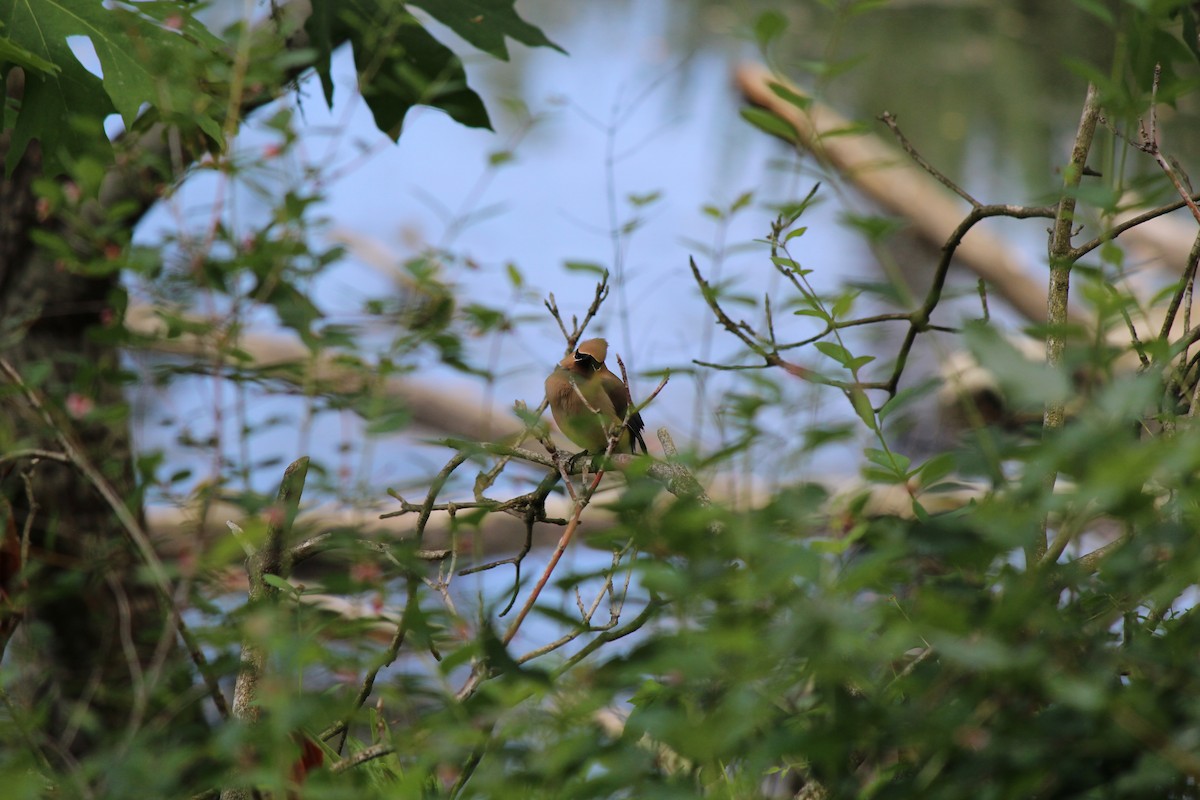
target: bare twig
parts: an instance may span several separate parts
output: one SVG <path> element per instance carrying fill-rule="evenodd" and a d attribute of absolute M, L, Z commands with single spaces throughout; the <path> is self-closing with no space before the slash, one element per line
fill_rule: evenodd
<path fill-rule="evenodd" d="M 1052 218 L 1055 210 L 1050 207 L 1030 207 L 996 204 L 978 206 L 970 211 L 942 245 L 941 254 L 929 289 L 921 306 L 909 315 L 910 327 L 899 349 L 892 375 L 886 384 L 889 395 L 895 395 L 913 345 L 918 334 L 929 329 L 929 318 L 940 302 L 950 267 L 965 236 L 976 224 L 985 219 L 1000 216 L 1022 219 L 1029 218 Z"/>
<path fill-rule="evenodd" d="M 542 576 L 534 587 L 522 608 L 509 626 L 502 638 L 504 644 L 511 642 L 539 596 L 578 528 L 582 513 L 605 473 L 602 468 L 596 474 L 588 488 L 577 499 L 571 519 L 561 537 Z"/>
<path fill-rule="evenodd" d="M 1106 243 L 1115 239 L 1124 233 L 1149 221 L 1173 212 L 1188 205 L 1189 201 L 1194 202 L 1200 201 L 1200 193 L 1194 193 L 1183 199 L 1160 206 L 1128 219 L 1106 230 L 1096 237 L 1070 250 L 1069 257 L 1071 261 L 1076 262 L 1081 258 Z"/>
<path fill-rule="evenodd" d="M 295 545 L 289 553 L 289 558 L 294 566 L 349 542 L 330 531 L 309 538 Z M 394 564 L 399 565 L 388 543 L 367 539 L 354 539 L 353 545 L 373 550 L 390 559 Z M 433 550 L 417 550 L 412 552 L 412 556 L 420 560 L 435 562 L 447 559 L 451 554 L 451 549 L 435 549 Z"/>
<path fill-rule="evenodd" d="M 889 128 L 909 157 L 925 171 L 935 179 L 969 203 L 974 208 L 979 208 L 982 204 L 924 158 L 915 148 L 899 128 L 897 117 L 886 110 L 877 118 Z"/>
<path fill-rule="evenodd" d="M 347 757 L 336 762 L 329 767 L 330 771 L 335 774 L 340 773 L 368 762 L 391 755 L 395 752 L 395 746 L 389 743 L 381 743 L 369 746 L 351 756 Z"/>
<path fill-rule="evenodd" d="M 841 384 L 822 377 L 809 369 L 783 359 L 775 348 L 766 346 L 752 331 L 747 324 L 733 321 L 723 309 L 718 300 L 718 295 L 701 274 L 694 258 L 689 258 L 689 266 L 705 301 L 721 325 L 740 340 L 753 352 L 763 359 L 765 366 L 778 367 L 795 376 L 810 382 L 837 385 Z"/>
<path fill-rule="evenodd" d="M 1153 76 L 1150 110 L 1150 129 L 1146 131 L 1143 124 L 1141 142 L 1138 146 L 1142 151 L 1152 156 L 1161 169 L 1171 182 L 1176 191 L 1192 213 L 1197 222 L 1200 223 L 1200 208 L 1192 197 L 1191 188 L 1185 185 L 1186 175 L 1182 179 L 1177 170 L 1161 150 L 1157 120 L 1157 94 L 1161 79 L 1161 63 L 1156 63 Z"/>
<path fill-rule="evenodd" d="M 15 450 L 0 454 L 0 463 L 29 459 L 35 462 L 40 459 L 56 461 L 60 463 L 71 464 L 72 462 L 70 458 L 67 454 L 57 451 L 52 451 L 41 449 L 32 448 Z"/>
<path fill-rule="evenodd" d="M 350 722 L 371 695 L 375 681 L 380 671 L 394 662 L 405 641 L 409 625 L 418 603 L 420 582 L 414 575 L 408 575 L 405 608 L 400 620 L 397 624 L 387 650 L 366 676 L 349 710 L 342 719 L 320 734 L 322 740 L 327 741 L 336 736 L 341 736 L 337 749 L 339 753 L 344 746 Z M 426 526 L 438 495 L 455 470 L 469 458 L 471 452 L 463 450 L 456 453 L 439 472 L 432 481 L 416 525 L 415 536 L 415 549 L 419 550 Z"/>

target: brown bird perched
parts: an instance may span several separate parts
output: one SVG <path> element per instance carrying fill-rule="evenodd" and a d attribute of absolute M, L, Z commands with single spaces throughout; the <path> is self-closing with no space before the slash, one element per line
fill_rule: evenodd
<path fill-rule="evenodd" d="M 572 442 L 594 454 L 603 453 L 607 448 L 608 432 L 624 420 L 630 404 L 629 395 L 622 380 L 605 366 L 608 345 L 605 339 L 598 338 L 581 342 L 575 352 L 560 361 L 545 383 L 546 395 L 554 418 L 560 429 Z M 629 418 L 614 449 L 617 453 L 636 453 L 639 444 L 643 453 L 648 452 L 641 432 L 644 427 L 640 414 L 635 412 Z"/>

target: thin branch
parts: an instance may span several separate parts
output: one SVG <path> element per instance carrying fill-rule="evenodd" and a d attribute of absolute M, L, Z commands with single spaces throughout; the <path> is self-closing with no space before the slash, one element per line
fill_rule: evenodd
<path fill-rule="evenodd" d="M 1064 330 L 1069 320 L 1068 311 L 1071 269 L 1073 265 L 1071 241 L 1075 216 L 1077 190 L 1083 176 L 1099 116 L 1099 92 L 1094 84 L 1089 84 L 1069 163 L 1064 171 L 1063 188 L 1050 238 L 1048 249 L 1050 271 L 1047 310 L 1046 359 L 1048 367 L 1057 368 L 1062 364 L 1065 347 Z M 1065 422 L 1065 401 L 1053 401 L 1046 404 L 1043 420 L 1043 429 L 1046 434 L 1062 428 Z M 1046 531 L 1050 521 L 1048 515 L 1044 520 L 1041 534 L 1026 552 L 1027 565 L 1040 562 L 1046 553 Z M 1052 494 L 1057 478 L 1057 471 L 1052 470 L 1045 476 L 1044 485 L 1047 495 Z"/>
<path fill-rule="evenodd" d="M 985 219 L 1002 216 L 1019 219 L 1036 218 L 1053 218 L 1056 209 L 1049 207 L 1031 207 L 1002 204 L 992 204 L 974 207 L 954 230 L 942 246 L 940 257 L 935 269 L 933 279 L 922 306 L 909 314 L 910 326 L 898 351 L 892 374 L 886 385 L 887 393 L 893 397 L 898 390 L 899 383 L 917 335 L 929 328 L 930 317 L 940 302 L 949 270 L 959 245 L 975 225 Z"/>
<path fill-rule="evenodd" d="M 605 631 L 582 647 L 555 670 L 555 677 L 560 676 L 581 662 L 591 654 L 604 645 L 622 638 L 631 634 L 642 628 L 654 615 L 656 611 L 667 605 L 667 601 L 653 596 L 642 611 L 625 625 Z"/>
<path fill-rule="evenodd" d="M 885 111 L 877 118 L 891 130 L 901 146 L 911 159 L 930 175 L 967 202 L 976 210 L 983 205 L 924 158 L 901 131 L 895 116 L 889 112 Z"/>
<path fill-rule="evenodd" d="M 1148 133 L 1143 127 L 1140 149 L 1153 157 L 1191 212 L 1198 223 L 1200 223 L 1200 208 L 1191 197 L 1190 188 L 1183 185 L 1186 175 L 1182 180 L 1174 166 L 1161 150 L 1157 120 L 1157 95 L 1161 79 L 1161 63 L 1156 63 L 1153 76 L 1150 110 L 1150 128 Z"/>
<path fill-rule="evenodd" d="M 604 474 L 604 470 L 600 469 L 596 474 L 588 488 L 577 500 L 571 520 L 561 537 L 542 576 L 534 587 L 522 608 L 509 626 L 502 638 L 504 644 L 510 643 L 515 636 L 524 620 L 532 608 L 579 526 L 582 513 L 597 488 Z"/>
<path fill-rule="evenodd" d="M 57 451 L 52 451 L 34 448 L 22 449 L 7 452 L 0 455 L 0 463 L 29 459 L 35 461 L 42 459 L 54 461 L 66 464 L 72 464 L 70 457 L 64 453 Z"/>
<path fill-rule="evenodd" d="M 694 258 L 689 257 L 689 265 L 706 303 L 716 317 L 718 322 L 764 360 L 765 366 L 778 367 L 799 378 L 818 383 L 831 383 L 828 379 L 823 378 L 811 370 L 783 359 L 773 350 L 763 346 L 746 323 L 736 323 L 724 312 L 717 299 L 717 293 L 704 278 L 701 274 Z"/>
<path fill-rule="evenodd" d="M 1135 228 L 1149 221 L 1173 212 L 1187 205 L 1189 200 L 1193 202 L 1200 202 L 1200 193 L 1194 193 L 1183 199 L 1157 207 L 1125 221 L 1110 228 L 1091 240 L 1070 250 L 1068 256 L 1072 262 L 1076 262 L 1084 256 L 1108 242 L 1115 239 L 1128 230 Z"/>
<path fill-rule="evenodd" d="M 340 752 L 345 743 L 350 721 L 359 711 L 372 693 L 374 684 L 380 671 L 394 662 L 403 646 L 412 616 L 417 606 L 420 581 L 409 575 L 407 582 L 405 607 L 386 652 L 365 677 L 349 711 L 336 723 L 319 735 L 322 740 L 327 741 L 336 736 L 342 736 L 337 749 Z M 415 528 L 415 545 L 419 551 L 427 523 L 438 494 L 455 470 L 469 458 L 469 452 L 461 451 L 454 455 L 433 479 Z"/>
<path fill-rule="evenodd" d="M 395 746 L 389 743 L 385 744 L 381 743 L 369 746 L 351 756 L 347 757 L 336 762 L 329 767 L 330 773 L 337 774 L 371 761 L 379 759 L 395 753 Z"/>
<path fill-rule="evenodd" d="M 309 538 L 295 545 L 289 552 L 289 557 L 293 565 L 297 565 L 326 552 L 351 544 L 375 551 L 388 558 L 395 564 L 399 564 L 392 552 L 390 544 L 368 539 L 345 539 L 332 532 L 326 532 Z M 451 555 L 451 549 L 435 549 L 431 550 L 416 550 L 411 555 L 416 559 L 433 562 L 443 561 Z"/>

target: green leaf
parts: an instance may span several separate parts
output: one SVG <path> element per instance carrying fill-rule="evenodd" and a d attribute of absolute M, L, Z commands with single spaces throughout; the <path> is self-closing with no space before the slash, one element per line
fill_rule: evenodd
<path fill-rule="evenodd" d="M 811 98 L 795 91 L 789 87 L 781 83 L 771 82 L 769 85 L 770 90 L 779 97 L 794 106 L 800 110 L 806 110 L 811 106 L 812 102 Z"/>
<path fill-rule="evenodd" d="M 363 97 L 372 112 L 377 128 L 392 138 L 398 139 L 405 115 L 415 104 L 438 108 L 462 125 L 491 129 L 490 120 L 481 100 L 467 84 L 465 69 L 456 55 L 427 32 L 414 17 L 397 4 L 381 0 L 314 0 L 306 29 L 317 52 L 315 67 L 322 82 L 327 102 L 332 104 L 333 90 L 330 67 L 333 46 L 347 40 L 351 45 Z"/>
<path fill-rule="evenodd" d="M 845 317 L 852 308 L 854 301 L 860 293 L 859 291 L 851 290 L 840 296 L 834 304 L 830 315 L 836 319 Z"/>
<path fill-rule="evenodd" d="M 274 574 L 265 574 L 261 577 L 265 583 L 286 594 L 297 597 L 300 593 L 299 589 L 283 578 Z"/>
<path fill-rule="evenodd" d="M 847 365 L 847 368 L 853 371 L 857 370 L 866 365 L 876 360 L 876 357 L 871 355 L 864 355 L 853 358 Z"/>
<path fill-rule="evenodd" d="M 896 411 L 938 389 L 938 382 L 935 378 L 917 385 L 902 389 L 886 402 L 879 412 L 879 419 L 882 421 Z"/>
<path fill-rule="evenodd" d="M 393 410 L 370 419 L 367 424 L 365 430 L 368 435 L 380 435 L 394 433 L 405 429 L 411 424 L 412 418 L 410 413 L 406 410 Z"/>
<path fill-rule="evenodd" d="M 99 79 L 83 68 L 67 45 L 66 36 L 82 34 L 83 27 L 58 1 L 49 0 L 43 5 L 40 1 L 36 17 L 30 0 L 0 0 L 0 21 L 4 22 L 17 45 L 37 58 L 58 67 L 53 74 L 28 75 L 22 103 L 14 123 L 6 118 L 5 125 L 12 124 L 12 138 L 7 157 L 6 169 L 11 172 L 32 139 L 40 139 L 45 156 L 47 171 L 52 174 L 62 171 L 62 152 L 79 150 L 70 143 L 66 121 L 77 115 L 100 120 L 112 113 L 114 108 Z M 105 13 L 98 5 L 89 10 L 94 14 Z"/>
<path fill-rule="evenodd" d="M 781 138 L 793 144 L 797 143 L 799 139 L 798 133 L 792 124 L 773 113 L 764 109 L 753 107 L 740 109 L 740 115 L 744 119 L 768 134 Z"/>
<path fill-rule="evenodd" d="M 765 48 L 769 43 L 780 36 L 787 28 L 788 20 L 781 12 L 772 9 L 761 14 L 756 18 L 753 29 L 755 38 L 761 48 Z"/>
<path fill-rule="evenodd" d="M 0 0 L 0 20 L 9 32 L 2 57 L 37 68 L 27 75 L 24 98 L 14 120 L 4 120 L 13 130 L 6 166 L 11 171 L 32 139 L 40 140 L 48 174 L 58 174 L 67 161 L 96 148 L 109 149 L 101 130 L 103 120 L 115 111 L 130 128 L 145 106 L 180 105 L 184 98 L 196 124 L 210 131 L 214 126 L 195 101 L 195 85 L 176 81 L 168 69 L 170 65 L 195 63 L 197 46 L 211 49 L 214 41 L 180 4 L 174 4 L 173 22 L 169 30 L 140 8 L 110 7 L 95 0 Z M 84 37 L 92 44 L 100 63 L 101 79 L 84 69 L 68 43 L 68 37 Z M 162 3 L 147 4 L 146 11 L 160 12 Z M 84 119 L 83 134 L 70 122 Z"/>
<path fill-rule="evenodd" d="M 911 459 L 905 455 L 876 448 L 864 448 L 864 455 L 869 461 L 899 477 L 906 477 L 908 469 L 911 463 Z"/>
<path fill-rule="evenodd" d="M 849 363 L 854 359 L 853 355 L 841 345 L 834 342 L 824 341 L 820 341 L 814 344 L 817 350 L 836 361 L 843 366 L 848 367 Z"/>
<path fill-rule="evenodd" d="M 932 485 L 953 472 L 957 463 L 952 453 L 941 453 L 932 457 L 919 467 L 917 471 L 921 487 L 927 487 Z"/>
<path fill-rule="evenodd" d="M 807 226 L 801 226 L 788 232 L 783 240 L 785 244 L 788 242 L 805 234 L 808 230 Z"/>
<path fill-rule="evenodd" d="M 41 57 L 7 37 L 2 37 L 0 41 L 0 61 L 10 62 L 20 66 L 26 70 L 44 73 L 54 76 L 61 72 L 61 68 L 56 64 Z"/>
<path fill-rule="evenodd" d="M 509 59 L 505 36 L 531 47 L 549 47 L 565 54 L 565 50 L 547 38 L 541 30 L 522 19 L 514 9 L 515 0 L 410 0 L 412 5 L 420 7 L 459 36 L 477 48 L 501 60 Z"/>
<path fill-rule="evenodd" d="M 841 216 L 844 223 L 865 235 L 868 240 L 878 244 L 906 227 L 908 223 L 900 219 L 875 215 L 863 215 L 850 212 L 846 212 Z"/>
<path fill-rule="evenodd" d="M 872 431 L 877 431 L 878 427 L 874 410 L 869 399 L 863 390 L 857 386 L 853 386 L 847 393 L 853 407 L 860 418 Z"/>
<path fill-rule="evenodd" d="M 992 326 L 970 323 L 964 329 L 964 339 L 977 362 L 986 366 L 1000 386 L 1005 396 L 1020 405 L 1035 406 L 1053 402 L 1066 402 L 1072 392 L 1071 380 L 1063 369 L 1050 367 L 1044 361 L 1032 361 L 1009 340 L 1001 335 Z"/>
<path fill-rule="evenodd" d="M 1108 25 L 1112 25 L 1116 22 L 1111 11 L 1101 2 L 1097 0 L 1073 0 L 1076 6 L 1093 15 Z"/>
<path fill-rule="evenodd" d="M 657 190 L 646 193 L 630 193 L 627 197 L 628 202 L 635 207 L 642 207 L 651 205 L 657 201 L 662 197 L 662 192 Z"/>
<path fill-rule="evenodd" d="M 512 262 L 507 262 L 505 266 L 507 275 L 512 286 L 517 289 L 523 288 L 524 284 L 524 279 L 522 274 L 516 264 Z"/>
<path fill-rule="evenodd" d="M 573 261 L 565 261 L 563 267 L 569 271 L 578 272 L 584 272 L 603 276 L 607 272 L 606 268 L 599 264 L 593 262 Z"/>

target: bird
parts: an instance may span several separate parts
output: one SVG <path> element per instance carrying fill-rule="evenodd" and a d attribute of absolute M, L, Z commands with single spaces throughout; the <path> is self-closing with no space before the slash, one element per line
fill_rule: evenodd
<path fill-rule="evenodd" d="M 648 452 L 642 433 L 645 424 L 637 411 L 625 419 L 630 403 L 629 394 L 623 381 L 605 366 L 608 343 L 602 337 L 581 342 L 575 351 L 560 361 L 545 382 L 545 391 L 554 419 L 564 434 L 577 445 L 594 454 L 606 452 L 608 445 L 608 432 L 621 422 L 626 423 L 613 452 L 636 454 L 639 444 L 643 454 Z"/>

